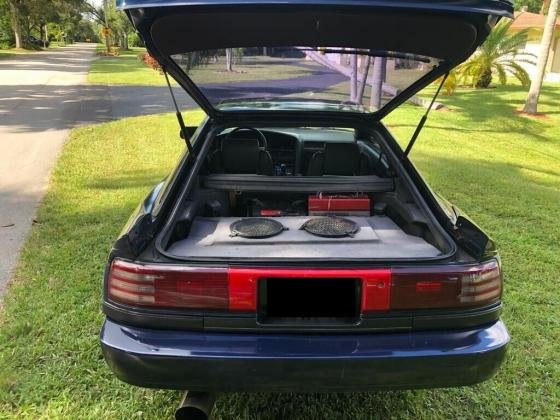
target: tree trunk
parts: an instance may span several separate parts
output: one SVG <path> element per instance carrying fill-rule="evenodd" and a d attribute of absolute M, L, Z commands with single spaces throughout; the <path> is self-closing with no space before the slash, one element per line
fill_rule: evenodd
<path fill-rule="evenodd" d="M 549 53 L 554 34 L 557 12 L 558 14 L 559 0 L 551 0 L 546 20 L 540 48 L 535 76 L 532 80 L 528 96 L 523 111 L 530 114 L 536 114 L 537 110 L 538 102 L 548 60 Z"/>
<path fill-rule="evenodd" d="M 109 32 L 108 15 L 108 2 L 107 0 L 103 0 L 104 22 L 105 35 L 106 53 L 109 54 L 111 53 L 111 49 Z"/>
<path fill-rule="evenodd" d="M 362 104 L 363 100 L 364 93 L 367 82 L 368 74 L 371 60 L 371 56 L 367 56 L 366 60 L 365 60 L 363 72 L 360 86 L 358 91 L 357 98 L 357 103 Z"/>
<path fill-rule="evenodd" d="M 350 58 L 351 70 L 350 81 L 351 85 L 350 94 L 350 101 L 352 102 L 356 102 L 357 100 L 357 91 L 358 71 L 357 54 L 353 53 Z"/>
<path fill-rule="evenodd" d="M 233 52 L 231 48 L 227 48 L 226 51 L 226 71 L 231 72 L 233 71 Z"/>
<path fill-rule="evenodd" d="M 475 87 L 478 88 L 488 88 L 490 85 L 492 81 L 492 70 L 490 69 L 486 69 L 481 75 L 479 79 L 475 81 Z"/>
<path fill-rule="evenodd" d="M 48 27 L 46 23 L 45 23 L 43 27 L 44 36 L 44 40 L 43 43 L 46 48 L 47 46 L 48 41 L 49 37 L 48 32 Z"/>
<path fill-rule="evenodd" d="M 381 107 L 382 91 L 385 71 L 386 61 L 386 57 L 375 57 L 374 61 L 373 70 L 373 78 L 372 89 L 370 99 L 370 108 L 373 110 L 377 110 Z"/>
<path fill-rule="evenodd" d="M 128 51 L 129 49 L 128 41 L 128 37 L 126 32 L 123 32 L 122 41 L 122 48 L 123 50 Z"/>
<path fill-rule="evenodd" d="M 13 0 L 12 1 L 8 1 L 10 9 L 11 17 L 12 28 L 14 33 L 15 43 L 16 48 L 23 48 L 22 37 L 22 32 L 21 19 L 19 7 L 20 3 Z"/>

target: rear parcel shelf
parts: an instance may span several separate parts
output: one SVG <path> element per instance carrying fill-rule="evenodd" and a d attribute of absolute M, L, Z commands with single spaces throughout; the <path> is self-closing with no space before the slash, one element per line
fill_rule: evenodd
<path fill-rule="evenodd" d="M 395 190 L 394 178 L 382 178 L 375 175 L 357 176 L 321 176 L 317 177 L 307 176 L 273 177 L 261 175 L 233 174 L 212 174 L 201 177 L 201 183 L 203 187 L 218 190 L 232 191 L 271 192 L 302 192 L 315 193 L 319 191 L 326 193 L 349 192 L 389 192 Z"/>

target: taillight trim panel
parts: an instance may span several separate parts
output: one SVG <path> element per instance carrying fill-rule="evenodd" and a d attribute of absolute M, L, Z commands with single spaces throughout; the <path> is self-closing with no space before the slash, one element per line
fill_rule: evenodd
<path fill-rule="evenodd" d="M 286 326 L 280 327 L 259 325 L 256 312 L 247 311 L 193 310 L 136 306 L 112 300 L 108 293 L 108 279 L 112 260 L 106 267 L 103 310 L 108 317 L 129 325 L 168 329 L 200 329 L 234 331 L 290 332 L 297 331 L 367 332 L 372 331 L 459 328 L 481 325 L 498 319 L 501 312 L 501 299 L 475 307 L 467 307 L 456 309 L 421 309 L 381 311 L 362 313 L 359 323 L 348 326 L 335 325 L 311 326 Z M 176 264 L 133 261 L 117 258 L 127 262 L 146 266 L 163 264 L 181 267 Z M 217 265 L 210 268 L 228 269 L 225 265 Z M 416 264 L 396 267 L 422 267 Z M 464 265 L 455 263 L 447 266 L 454 267 Z M 237 265 L 236 268 L 249 268 Z M 382 267 L 371 267 L 376 270 Z M 499 267 L 499 259 L 495 259 Z M 478 265 L 473 263 L 467 265 Z"/>

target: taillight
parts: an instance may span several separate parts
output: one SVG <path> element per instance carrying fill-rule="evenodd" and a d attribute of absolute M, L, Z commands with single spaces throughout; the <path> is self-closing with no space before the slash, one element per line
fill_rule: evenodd
<path fill-rule="evenodd" d="M 108 293 L 112 300 L 137 306 L 168 307 L 196 309 L 228 309 L 229 301 L 228 278 L 228 272 L 226 268 L 214 268 L 165 265 L 143 265 L 131 263 L 116 259 L 112 263 L 108 279 Z"/>
<path fill-rule="evenodd" d="M 446 265 L 364 269 L 234 268 L 218 268 L 157 264 L 137 264 L 116 259 L 112 262 L 108 277 L 108 296 L 113 300 L 121 303 L 138 306 L 193 309 L 198 310 L 225 310 L 254 312 L 257 308 L 257 284 L 263 278 L 299 278 L 303 281 L 325 278 L 361 279 L 361 312 L 366 313 L 399 310 L 462 308 L 486 305 L 498 301 L 501 296 L 502 281 L 499 263 L 495 260 L 476 265 Z"/>
<path fill-rule="evenodd" d="M 502 285 L 502 279 L 499 264 L 495 259 L 479 265 L 443 266 L 400 268 L 392 268 L 391 273 L 391 309 L 416 309 L 453 308 L 479 306 L 497 301 L 501 297 Z"/>

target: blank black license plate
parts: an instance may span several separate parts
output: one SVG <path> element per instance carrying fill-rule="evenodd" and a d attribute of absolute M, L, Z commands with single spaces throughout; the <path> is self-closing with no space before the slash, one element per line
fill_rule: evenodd
<path fill-rule="evenodd" d="M 360 310 L 361 283 L 359 279 L 347 278 L 268 278 L 260 281 L 259 288 L 259 313 L 261 321 L 268 322 L 280 321 L 345 322 L 354 321 L 358 318 Z"/>

